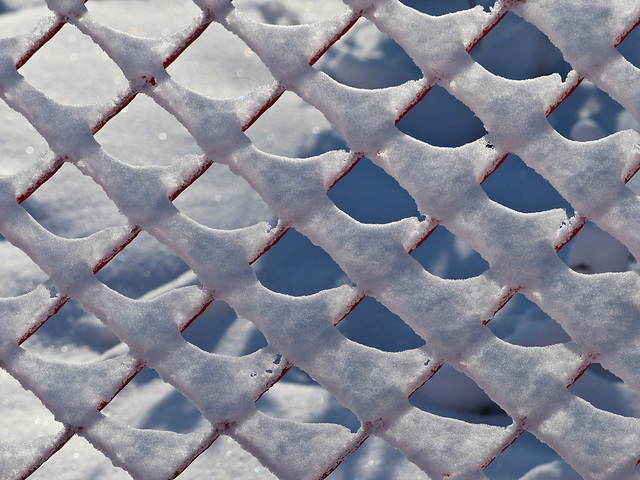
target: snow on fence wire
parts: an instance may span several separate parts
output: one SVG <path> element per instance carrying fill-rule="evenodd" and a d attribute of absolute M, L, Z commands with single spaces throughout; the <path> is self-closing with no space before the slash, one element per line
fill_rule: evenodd
<path fill-rule="evenodd" d="M 526 430 L 551 447 L 585 478 L 604 479 L 640 478 L 640 420 L 599 410 L 567 389 L 596 360 L 640 394 L 640 281 L 635 271 L 586 276 L 567 267 L 556 254 L 589 219 L 623 243 L 636 258 L 640 258 L 640 198 L 625 185 L 640 167 L 640 134 L 630 129 L 592 142 L 575 142 L 558 135 L 546 118 L 586 77 L 640 120 L 640 73 L 615 48 L 640 21 L 640 1 L 500 0 L 488 11 L 479 6 L 441 17 L 425 15 L 394 0 L 345 0 L 344 13 L 320 23 L 288 27 L 263 24 L 244 16 L 228 0 L 194 0 L 203 12 L 185 31 L 150 40 L 110 29 L 92 16 L 91 3 L 80 0 L 47 0 L 54 15 L 41 21 L 31 33 L 0 40 L 0 96 L 44 137 L 52 152 L 27 169 L 1 178 L 0 232 L 43 270 L 50 279 L 23 296 L 1 299 L 0 364 L 42 402 L 65 427 L 57 435 L 38 437 L 25 445 L 2 439 L 0 478 L 28 477 L 77 434 L 135 478 L 175 478 L 222 435 L 230 436 L 281 479 L 325 478 L 373 434 L 399 450 L 432 478 L 484 478 L 483 470 Z M 99 108 L 70 106 L 52 100 L 16 72 L 68 22 L 91 39 L 120 67 L 130 85 L 115 98 Z M 277 79 L 241 98 L 212 99 L 186 88 L 169 76 L 166 70 L 214 21 L 243 40 Z M 204 154 L 182 158 L 167 166 L 132 166 L 108 154 L 93 136 L 141 93 L 177 118 L 195 139 Z M 349 87 L 316 70 L 312 65 L 363 16 L 400 44 L 424 73 L 421 79 L 377 91 Z M 62 238 L 45 229 L 20 205 L 65 164 L 71 165 L 96 182 L 130 222 L 127 226 L 106 228 L 86 238 Z M 557 74 L 517 82 L 488 73 L 469 53 L 509 10 L 524 18 L 549 37 L 573 68 L 564 82 Z M 312 158 L 286 158 L 259 151 L 244 133 L 287 90 L 322 112 L 346 139 L 349 151 L 334 150 Z M 212 229 L 183 215 L 172 202 L 215 163 L 224 164 L 250 184 L 280 220 L 275 228 L 265 223 L 234 230 Z M 94 276 L 143 230 L 176 251 L 195 273 L 201 285 L 176 288 L 153 299 L 130 299 L 112 290 Z M 292 227 L 328 253 L 353 283 L 297 298 L 272 291 L 260 284 L 251 265 Z M 146 365 L 193 403 L 211 425 L 206 430 L 185 434 L 126 426 L 100 412 Z M 73 364 L 44 359 L 20 346 L 71 299 L 102 321 L 128 346 L 128 352 L 98 362 Z M 388 224 L 363 224 L 339 210 L 326 193 L 366 156 L 396 179 L 415 201 L 423 218 L 412 217 Z M 305 371 L 358 417 L 362 427 L 355 433 L 340 425 L 304 423 L 273 418 L 257 410 L 254 403 L 294 365 Z M 457 148 L 436 147 L 402 134 L 394 125 L 438 83 L 481 118 L 488 135 Z M 412 405 L 408 399 L 446 363 L 474 380 L 512 419 L 509 427 L 477 424 L 429 413 Z M 491 201 L 480 186 L 510 152 L 544 176 L 578 212 L 570 218 L 561 209 L 523 214 Z M 180 335 L 217 298 L 259 327 L 269 345 L 241 358 L 205 352 Z M 368 295 L 396 314 L 427 342 L 424 347 L 389 353 L 351 341 L 334 328 Z M 541 347 L 523 347 L 498 339 L 486 325 L 517 291 L 525 295 L 560 324 L 572 341 Z M 445 280 L 429 273 L 410 255 L 440 224 L 477 250 L 491 265 L 483 275 L 463 280 Z"/>

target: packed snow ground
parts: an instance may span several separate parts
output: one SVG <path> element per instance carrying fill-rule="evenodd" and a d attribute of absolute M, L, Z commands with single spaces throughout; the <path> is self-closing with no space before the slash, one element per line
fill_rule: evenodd
<path fill-rule="evenodd" d="M 107 101 L 127 83 L 123 75 L 97 46 L 69 25 L 19 72 L 57 101 L 73 104 Z M 274 79 L 247 46 L 215 24 L 168 69 L 175 80 L 212 97 L 239 97 Z M 134 165 L 164 165 L 200 149 L 186 130 L 148 97 L 139 97 L 95 137 L 107 152 Z M 97 185 L 67 165 L 23 205 L 41 224 L 62 237 L 83 237 L 107 226 L 124 225 L 127 221 Z M 379 88 L 421 76 L 419 70 L 400 48 L 369 23 L 362 21 L 321 59 L 318 66 L 339 81 L 356 87 Z M 246 133 L 258 148 L 278 155 L 309 156 L 345 146 L 343 138 L 320 113 L 289 92 Z M 248 184 L 221 165 L 216 165 L 175 201 L 181 212 L 211 227 L 232 228 L 274 220 L 272 212 Z M 560 54 L 538 30 L 511 14 L 474 51 L 474 58 L 492 72 L 515 79 L 569 71 Z M 143 233 L 97 276 L 110 287 L 130 297 L 154 296 L 175 286 L 193 284 L 196 279 L 176 253 Z M 328 255 L 293 230 L 255 265 L 261 283 L 273 290 L 300 296 L 347 282 L 346 276 Z M 150 371 L 143 372 L 111 403 L 104 413 L 130 426 L 189 432 L 205 424 L 204 419 L 188 401 Z M 72 301 L 24 345 L 44 357 L 82 363 L 120 352 L 116 336 Z M 363 222 L 387 222 L 418 214 L 414 200 L 378 167 L 364 159 L 329 195 L 341 209 Z M 301 371 L 293 369 L 258 402 L 258 409 L 272 416 L 310 422 L 335 422 L 357 430 L 357 418 Z M 481 121 L 438 86 L 398 126 L 403 132 L 438 146 L 458 146 L 484 135 Z M 446 366 L 411 399 L 413 404 L 431 412 L 477 422 L 505 425 L 508 419 L 472 381 Z M 639 125 L 615 102 L 587 81 L 549 120 L 560 133 L 576 140 L 590 140 Z M 91 11 L 100 22 L 143 37 L 163 35 L 189 23 L 199 12 L 191 2 L 92 0 Z M 521 212 L 571 207 L 546 181 L 513 155 L 482 186 L 492 199 Z M 237 355 L 254 351 L 266 343 L 260 331 L 219 301 L 188 329 L 185 338 L 206 350 Z M 553 451 L 526 433 L 484 472 L 491 479 L 579 478 Z M 392 351 L 415 347 L 423 343 L 410 329 L 374 300 L 365 300 L 339 328 L 351 340 Z M 60 427 L 46 409 L 7 374 L 1 374 L 0 430 L 5 438 L 24 439 L 57 432 Z M 519 345 L 547 345 L 568 339 L 562 328 L 519 294 L 490 324 L 497 335 Z M 427 478 L 425 474 L 382 440 L 371 437 L 330 476 L 336 479 Z M 441 228 L 414 254 L 428 271 L 445 278 L 467 278 L 486 270 L 487 264 L 472 248 Z M 77 436 L 38 470 L 32 478 L 130 478 Z M 590 224 L 561 255 L 572 266 L 591 272 L 622 271 L 635 266 L 625 248 Z M 271 474 L 231 439 L 222 437 L 179 478 L 274 478 Z M 0 102 L 0 168 L 3 175 L 21 170 L 46 149 L 46 143 L 20 115 Z M 345 5 L 336 1 L 281 1 L 237 0 L 233 3 L 256 19 L 278 25 L 310 22 L 342 11 Z M 606 372 L 591 368 L 571 391 L 607 410 L 630 416 L 640 416 L 640 402 L 629 389 Z M 5 241 L 0 242 L 0 295 L 9 297 L 27 292 L 48 277 L 16 248 Z M 31 7 L 26 2 L 0 1 L 0 35 L 5 36 L 24 31 L 46 15 L 45 7 Z M 468 1 L 451 2 L 444 8 L 442 2 L 424 2 L 428 13 L 443 14 L 446 9 L 468 8 Z M 625 41 L 624 48 L 632 53 L 639 43 L 635 34 Z"/>

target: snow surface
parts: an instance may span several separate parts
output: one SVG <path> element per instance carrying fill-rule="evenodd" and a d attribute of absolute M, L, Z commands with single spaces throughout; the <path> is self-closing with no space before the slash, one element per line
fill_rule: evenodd
<path fill-rule="evenodd" d="M 311 68 L 307 62 L 331 33 L 350 23 L 349 9 L 339 1 L 249 0 L 197 2 L 237 36 L 214 24 L 164 72 L 161 61 L 176 44 L 172 34 L 191 27 L 201 10 L 192 2 L 95 0 L 83 1 L 48 1 L 71 21 L 18 72 L 12 71 L 12 41 L 0 48 L 0 141 L 2 186 L 0 305 L 8 320 L 2 328 L 2 376 L 2 478 L 10 478 L 64 434 L 62 424 L 85 427 L 30 478 L 162 478 L 177 468 L 175 461 L 216 437 L 214 427 L 240 418 L 232 436 L 221 436 L 179 478 L 275 478 L 265 464 L 283 478 L 307 478 L 368 438 L 329 478 L 427 478 L 450 472 L 478 476 L 480 463 L 494 457 L 526 428 L 592 478 L 632 478 L 640 415 L 637 342 L 637 267 L 627 248 L 639 255 L 637 179 L 621 183 L 638 162 L 637 70 L 612 48 L 615 37 L 638 18 L 638 2 L 583 10 L 577 2 L 528 1 L 513 6 L 512 12 L 469 55 L 465 50 L 500 11 L 451 1 L 455 15 L 431 18 L 395 2 L 346 1 L 355 11 L 379 3 Z M 490 479 L 580 478 L 557 454 L 527 431 L 483 472 Z M 2 37 L 23 33 L 48 14 L 41 2 L 0 2 Z M 130 83 L 145 91 L 92 138 L 90 130 L 96 115 Z M 49 150 L 73 159 L 19 207 L 14 197 L 53 157 Z M 88 267 L 125 236 L 131 223 L 147 229 L 94 277 Z M 15 343 L 46 310 L 59 290 L 74 299 L 19 348 Z M 245 133 L 241 132 L 255 107 L 272 93 L 275 79 L 290 90 Z M 557 257 L 553 248 L 561 244 L 574 208 L 592 220 Z M 100 414 L 95 408 L 141 360 L 148 365 Z M 203 152 L 217 161 L 172 204 L 166 198 L 206 162 Z M 251 267 L 247 265 L 278 230 L 278 221 L 294 228 Z M 563 92 L 576 85 L 578 73 L 589 78 L 546 120 L 544 115 Z M 506 285 L 521 289 L 487 326 Z M 207 291 L 217 299 L 181 337 L 179 329 L 208 300 Z M 356 159 L 345 148 L 367 155 L 325 196 L 325 191 Z M 407 105 L 437 80 L 438 85 L 394 127 Z M 442 2 L 411 3 L 431 14 L 444 15 Z M 406 254 L 432 227 L 431 218 L 443 224 L 410 256 Z M 365 293 L 370 295 L 336 328 L 332 325 Z M 566 390 L 587 360 L 601 362 L 608 370 L 594 365 Z M 479 183 L 506 151 L 513 152 L 480 187 Z M 291 364 L 297 365 L 259 399 L 264 389 Z M 407 397 L 443 362 L 448 363 L 407 401 Z M 580 71 L 566 76 L 569 68 L 545 35 L 561 48 L 565 60 Z M 623 45 L 630 52 L 640 41 L 631 35 Z M 596 37 L 585 26 L 600 25 Z"/>

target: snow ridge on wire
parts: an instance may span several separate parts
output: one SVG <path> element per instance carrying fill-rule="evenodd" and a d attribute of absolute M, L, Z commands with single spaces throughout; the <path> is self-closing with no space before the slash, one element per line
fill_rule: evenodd
<path fill-rule="evenodd" d="M 221 434 L 229 435 L 281 478 L 323 478 L 372 434 L 384 439 L 433 478 L 484 478 L 482 470 L 526 429 L 554 449 L 584 478 L 635 478 L 640 452 L 640 421 L 599 410 L 566 389 L 596 359 L 640 394 L 639 280 L 636 271 L 592 277 L 573 272 L 555 254 L 588 218 L 625 244 L 640 259 L 640 200 L 625 184 L 640 166 L 639 133 L 627 130 L 595 142 L 577 143 L 559 136 L 545 117 L 586 77 L 640 119 L 640 72 L 614 49 L 640 18 L 640 5 L 542 1 L 498 2 L 489 13 L 478 7 L 440 17 L 419 13 L 396 0 L 346 1 L 345 13 L 327 23 L 283 28 L 252 21 L 226 1 L 196 1 L 204 14 L 178 38 L 145 39 L 114 30 L 95 20 L 83 1 L 49 1 L 55 17 L 39 36 L 4 40 L 0 52 L 0 97 L 34 126 L 54 153 L 33 168 L 0 180 L 0 232 L 38 265 L 51 279 L 25 296 L 1 300 L 0 365 L 35 394 L 66 428 L 56 437 L 42 439 L 6 478 L 25 478 L 75 434 L 79 434 L 135 478 L 174 478 Z M 129 88 L 96 118 L 94 110 L 58 104 L 29 84 L 16 70 L 67 21 L 107 52 L 129 81 Z M 270 70 L 277 83 L 243 99 L 210 99 L 171 79 L 165 68 L 214 21 L 242 39 Z M 149 96 L 187 128 L 204 153 L 198 159 L 184 159 L 166 167 L 133 167 L 105 152 L 93 135 L 139 93 Z M 73 165 L 98 184 L 130 222 L 129 227 L 107 229 L 82 239 L 62 239 L 43 228 L 19 204 L 48 180 L 64 162 Z M 423 79 L 380 90 L 365 90 L 344 86 L 313 67 L 313 63 L 362 15 L 398 42 L 422 70 Z M 509 9 L 547 33 L 575 69 L 564 83 L 557 74 L 518 82 L 490 74 L 467 53 Z M 224 164 L 249 182 L 280 220 L 276 229 L 263 223 L 239 230 L 214 230 L 189 219 L 171 202 L 214 162 Z M 287 89 L 323 113 L 347 141 L 351 152 L 333 151 L 308 159 L 291 159 L 261 152 L 243 132 Z M 106 286 L 93 275 L 141 232 L 145 231 L 179 254 L 195 273 L 203 288 L 184 287 L 150 299 L 131 300 Z M 275 293 L 260 284 L 251 264 L 292 226 L 327 252 L 357 286 L 342 286 L 302 298 Z M 190 400 L 210 423 L 208 429 L 190 434 L 132 429 L 110 419 L 99 411 L 146 365 Z M 129 353 L 93 364 L 72 365 L 43 360 L 19 345 L 71 297 L 102 321 L 128 346 Z M 412 195 L 425 219 L 408 218 L 389 224 L 362 224 L 338 209 L 325 193 L 363 156 L 370 158 Z M 256 410 L 255 403 L 293 364 L 303 369 L 355 414 L 363 425 L 356 434 L 339 425 L 298 423 L 270 417 Z M 485 138 L 458 148 L 435 147 L 402 134 L 394 125 L 435 84 L 441 85 L 478 115 L 489 133 Z M 514 421 L 509 427 L 477 425 L 428 413 L 410 405 L 408 398 L 446 362 L 473 379 Z M 543 176 L 582 214 L 575 220 L 556 210 L 526 215 L 492 202 L 479 185 L 508 153 L 515 153 Z M 224 300 L 241 316 L 253 322 L 266 337 L 269 346 L 240 358 L 204 352 L 185 340 L 180 333 L 214 298 Z M 334 327 L 365 295 L 373 296 L 428 342 L 426 347 L 395 353 L 385 352 L 350 341 Z M 573 341 L 546 347 L 522 347 L 500 340 L 485 325 L 516 290 L 525 294 L 562 325 Z M 452 282 L 427 273 L 408 253 L 440 224 L 478 250 L 492 268 L 478 277 Z M 591 18 L 587 29 L 575 19 Z M 67 378 L 64 392 L 55 383 Z"/>

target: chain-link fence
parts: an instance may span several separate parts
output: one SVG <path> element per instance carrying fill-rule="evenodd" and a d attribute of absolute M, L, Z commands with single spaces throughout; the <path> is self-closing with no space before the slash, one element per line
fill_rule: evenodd
<path fill-rule="evenodd" d="M 429 15 L 395 0 L 351 0 L 340 6 L 308 3 L 299 11 L 321 9 L 321 21 L 306 23 L 277 2 L 260 2 L 261 21 L 241 1 L 195 0 L 199 11 L 188 22 L 189 7 L 149 3 L 151 33 L 136 30 L 135 19 L 107 2 L 47 1 L 53 13 L 0 41 L 0 95 L 6 105 L 0 229 L 11 285 L 3 286 L 0 361 L 4 370 L 37 398 L 55 418 L 43 435 L 7 433 L 1 442 L 0 478 L 27 478 L 74 438 L 81 437 L 134 478 L 175 478 L 224 437 L 233 440 L 281 479 L 325 478 L 372 436 L 385 441 L 431 478 L 484 478 L 484 470 L 526 432 L 548 445 L 584 478 L 636 478 L 640 449 L 640 422 L 630 413 L 609 412 L 581 398 L 572 386 L 595 361 L 637 393 L 640 388 L 639 278 L 628 266 L 628 255 L 640 256 L 640 199 L 627 185 L 640 166 L 640 134 L 632 128 L 606 136 L 584 118 L 570 141 L 549 118 L 585 79 L 619 103 L 631 120 L 640 121 L 640 71 L 616 49 L 640 21 L 640 2 L 501 1 L 489 6 L 450 3 Z M 568 64 L 566 71 L 549 75 L 533 70 L 527 78 L 509 79 L 484 69 L 475 51 L 496 49 L 489 39 L 506 15 L 526 20 L 537 36 L 550 38 Z M 135 428 L 109 414 L 109 405 L 122 400 L 133 377 L 153 374 L 190 405 L 198 418 L 188 429 Z M 385 77 L 381 84 L 360 65 L 344 78 L 345 63 L 318 67 L 363 21 L 415 62 L 414 79 Z M 342 424 L 273 416 L 259 408 L 284 375 L 295 371 L 310 376 L 354 418 Z M 416 205 L 380 221 L 341 201 L 337 192 L 365 163 L 395 181 Z M 480 135 L 459 146 L 414 138 L 423 105 L 435 94 L 447 94 L 466 105 L 481 121 Z M 507 155 L 516 156 L 550 183 L 549 187 L 567 207 L 522 211 L 488 195 L 490 182 L 508 168 Z M 303 158 L 282 157 L 275 127 L 265 130 L 260 122 L 282 103 L 296 101 L 315 112 L 310 138 L 333 134 L 332 147 Z M 187 58 L 197 44 L 212 57 L 231 55 L 232 48 L 207 36 L 212 29 L 238 43 L 247 66 L 234 67 L 232 78 L 244 93 L 211 82 L 212 91 L 196 92 L 172 65 L 183 60 L 190 69 L 208 68 Z M 443 364 L 489 395 L 479 415 L 454 417 L 417 398 L 436 382 Z M 516 294 L 550 316 L 559 341 L 531 345 L 500 334 L 493 318 Z M 589 220 L 617 239 L 623 265 L 585 274 L 604 245 L 598 241 L 573 271 L 558 254 Z M 420 260 L 439 231 L 452 235 L 489 264 L 476 275 L 443 275 Z M 357 327 L 344 327 L 363 305 L 384 309 L 395 321 L 390 348 L 358 341 Z M 282 267 L 265 259 L 278 247 L 281 262 L 296 254 L 288 239 L 308 241 L 329 255 L 317 264 L 299 265 L 300 279 L 287 269 L 266 278 L 261 271 Z M 59 330 L 82 337 L 100 336 L 106 346 L 98 356 L 79 349 L 70 363 L 53 339 Z M 241 327 L 265 339 L 257 348 L 198 344 L 202 331 L 223 331 L 230 343 Z M 67 85 L 40 91 L 42 76 L 65 78 L 69 75 L 82 79 L 86 96 L 101 95 L 99 102 L 81 98 Z M 144 101 L 152 105 L 154 118 L 105 133 Z M 97 78 L 77 74 L 85 54 L 109 63 Z M 67 64 L 48 56 L 47 47 L 57 41 L 70 51 Z M 111 28 L 107 9 L 115 7 L 130 29 Z M 7 124 L 28 121 L 30 139 L 14 136 Z M 179 125 L 151 133 L 147 127 L 163 115 Z M 165 159 L 164 145 L 186 137 L 176 158 Z M 285 133 L 304 120 L 282 114 Z M 340 80 L 362 74 L 354 83 L 385 88 L 358 88 Z M 321 287 L 304 288 L 307 277 L 320 278 Z M 250 321 L 229 327 L 225 314 Z M 90 39 L 86 52 L 73 50 L 73 45 Z M 20 156 L 10 148 L 31 141 Z M 438 131 L 437 115 L 424 129 Z M 337 274 L 324 278 L 328 261 Z M 409 126 L 401 124 L 408 115 L 418 115 Z M 9 412 L 19 413 L 9 394 Z M 107 329 L 84 319 L 97 317 Z M 46 153 L 32 159 L 38 144 Z M 288 276 L 287 292 L 278 276 Z M 393 213 L 396 203 L 381 201 Z M 80 479 L 96 474 L 79 470 Z M 176 281 L 153 281 L 154 275 Z"/>

